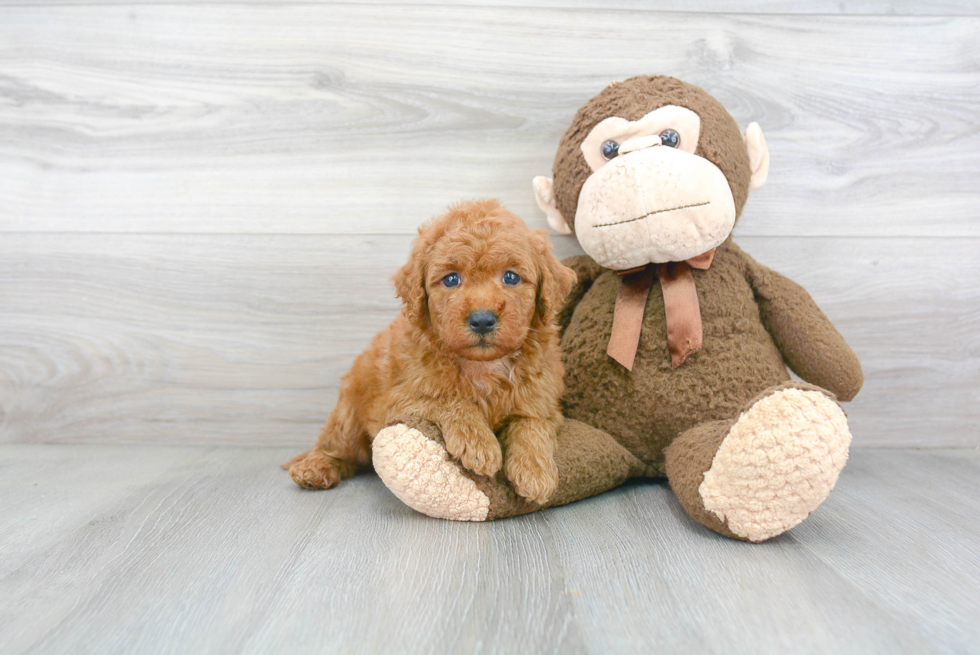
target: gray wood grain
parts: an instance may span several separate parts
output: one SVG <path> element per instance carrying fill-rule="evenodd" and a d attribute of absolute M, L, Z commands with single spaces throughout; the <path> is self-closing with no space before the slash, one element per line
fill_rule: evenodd
<path fill-rule="evenodd" d="M 978 236 L 980 137 L 974 111 L 980 100 L 980 18 L 756 15 L 411 5 L 128 5 L 4 8 L 0 29 L 0 231 L 298 233 L 410 233 L 419 215 L 432 215 L 452 199 L 496 195 L 543 226 L 530 194 L 530 178 L 548 172 L 557 141 L 577 107 L 611 81 L 640 73 L 669 73 L 705 86 L 743 123 L 760 121 L 772 150 L 771 182 L 749 202 L 755 214 L 746 235 Z"/>
<path fill-rule="evenodd" d="M 942 453 L 922 451 L 877 458 L 855 456 L 845 469 L 839 489 L 833 493 L 819 513 L 820 521 L 806 522 L 791 533 L 795 539 L 856 588 L 935 644 L 944 644 L 946 652 L 965 653 L 976 651 L 980 633 L 980 587 L 973 581 L 980 580 L 980 528 L 975 486 L 980 480 L 980 456 L 973 450 L 968 457 L 951 458 Z M 855 565 L 859 560 L 874 557 L 875 566 Z M 857 520 L 864 526 L 864 530 L 851 530 Z M 909 549 L 910 537 L 915 540 L 915 548 Z"/>
<path fill-rule="evenodd" d="M 912 0 L 812 0 L 805 2 L 798 0 L 742 0 L 736 3 L 714 0 L 662 0 L 655 5 L 658 12 L 749 14 L 773 14 L 920 15 L 936 16 L 953 15 L 980 15 L 980 3 L 975 0 L 948 0 L 924 2 Z M 485 7 L 624 10 L 650 10 L 650 3 L 643 0 L 459 0 L 452 5 Z M 162 4 L 156 0 L 45 0 L 29 4 L 33 6 L 92 5 L 127 5 Z M 388 6 L 417 5 L 445 5 L 445 0 L 358 0 L 358 4 L 375 4 Z M 269 0 L 209 0 L 205 3 L 182 0 L 169 0 L 166 5 L 239 4 L 270 5 Z M 350 4 L 350 0 L 304 0 L 304 4 L 338 5 Z M 16 6 L 28 4 L 21 0 L 0 0 L 0 5 Z"/>
<path fill-rule="evenodd" d="M 614 499 L 596 498 L 588 511 L 572 506 L 546 514 L 560 552 L 567 583 L 582 592 L 576 607 L 587 642 L 595 646 L 595 652 L 729 653 L 832 652 L 931 653 L 942 651 L 907 625 L 897 621 L 887 608 L 864 595 L 848 580 L 794 542 L 794 532 L 753 548 L 717 535 L 691 521 L 666 485 L 654 486 L 643 483 L 616 490 Z M 851 531 L 864 528 L 859 523 L 847 526 Z M 869 558 L 859 560 L 862 566 L 869 566 Z M 596 534 L 606 537 L 599 544 Z M 629 609 L 618 613 L 609 608 Z M 820 510 L 813 520 L 827 512 Z"/>
<path fill-rule="evenodd" d="M 0 243 L 0 423 L 0 442 L 117 443 L 133 442 L 275 444 L 309 444 L 334 404 L 339 380 L 356 356 L 399 310 L 388 279 L 409 252 L 407 236 L 237 236 L 9 234 Z M 980 446 L 980 290 L 976 240 L 864 239 L 745 237 L 738 241 L 752 256 L 805 285 L 862 359 L 868 382 L 848 411 L 857 445 Z M 577 252 L 573 239 L 556 239 L 560 256 Z"/>
<path fill-rule="evenodd" d="M 135 467 L 131 458 L 104 455 L 115 451 L 100 449 L 89 450 L 58 446 L 42 451 L 26 446 L 4 446 L 0 460 L 0 477 L 3 481 L 0 498 L 0 578 L 12 574 L 39 550 L 45 550 L 72 536 L 86 520 L 91 520 L 90 526 L 98 527 L 97 515 L 104 510 L 107 497 L 125 496 L 179 464 L 200 457 L 201 448 L 159 448 L 143 456 L 135 455 L 140 464 Z"/>
<path fill-rule="evenodd" d="M 549 170 L 554 147 L 575 108 L 609 81 L 644 72 L 667 72 L 706 86 L 744 123 L 757 119 L 765 129 L 774 159 L 770 184 L 752 197 L 737 231 L 745 248 L 809 288 L 866 363 L 867 387 L 849 409 L 857 444 L 959 446 L 980 444 L 980 368 L 978 271 L 980 135 L 976 120 L 980 26 L 976 2 L 913 3 L 756 1 L 739 5 L 737 14 L 719 3 L 661 4 L 657 12 L 630 0 L 611 5 L 575 0 L 451 6 L 414 3 L 357 4 L 322 2 L 280 4 L 5 3 L 0 15 L 0 443 L 308 443 L 334 403 L 338 379 L 368 340 L 398 309 L 386 280 L 404 257 L 415 225 L 462 196 L 498 196 L 540 228 L 528 180 Z M 562 254 L 577 250 L 571 239 L 556 239 Z"/>
<path fill-rule="evenodd" d="M 847 653 L 862 652 L 923 653 L 970 652 L 980 633 L 978 489 L 980 456 L 976 451 L 855 450 L 831 498 L 798 528 L 761 546 L 727 540 L 691 522 L 665 486 L 655 483 L 633 484 L 567 507 L 488 524 L 461 524 L 428 519 L 400 504 L 373 475 L 362 475 L 329 492 L 300 491 L 275 465 L 293 451 L 280 448 L 0 445 L 0 560 L 17 559 L 0 572 L 0 646 L 3 653 L 315 653 L 557 652 L 566 653 Z"/>

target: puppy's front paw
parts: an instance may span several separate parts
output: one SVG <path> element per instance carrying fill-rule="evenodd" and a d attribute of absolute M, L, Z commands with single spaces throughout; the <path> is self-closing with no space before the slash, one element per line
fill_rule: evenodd
<path fill-rule="evenodd" d="M 504 475 L 512 484 L 516 493 L 530 501 L 540 504 L 546 503 L 551 497 L 557 487 L 559 479 L 557 466 L 553 457 L 526 449 L 518 449 L 510 448 L 504 464 Z"/>
<path fill-rule="evenodd" d="M 309 489 L 328 489 L 337 485 L 344 477 L 342 468 L 336 459 L 319 451 L 313 450 L 294 458 L 287 463 L 290 476 L 298 486 Z"/>
<path fill-rule="evenodd" d="M 485 427 L 481 429 L 469 426 L 465 427 L 457 426 L 448 427 L 443 430 L 447 451 L 460 462 L 463 467 L 480 475 L 493 476 L 500 470 L 503 460 L 502 450 L 498 440 L 491 430 Z"/>

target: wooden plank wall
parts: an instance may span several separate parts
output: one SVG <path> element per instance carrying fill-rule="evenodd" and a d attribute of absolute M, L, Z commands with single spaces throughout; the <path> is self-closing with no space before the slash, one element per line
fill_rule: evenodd
<path fill-rule="evenodd" d="M 386 279 L 406 257 L 414 227 L 459 197 L 498 196 L 535 226 L 545 226 L 529 191 L 532 176 L 548 173 L 557 141 L 577 107 L 611 81 L 642 73 L 669 73 L 703 86 L 722 101 L 742 125 L 758 120 L 773 153 L 769 184 L 751 197 L 735 234 L 744 250 L 805 285 L 853 345 L 865 364 L 867 387 L 849 409 L 856 446 L 980 446 L 980 2 L 853 2 L 765 0 L 734 4 L 666 1 L 654 12 L 640 1 L 540 0 L 436 5 L 422 2 L 145 4 L 140 2 L 37 2 L 25 5 L 0 0 L 0 442 L 309 444 L 335 400 L 338 376 L 398 308 Z M 573 239 L 555 238 L 560 254 L 577 252 Z"/>

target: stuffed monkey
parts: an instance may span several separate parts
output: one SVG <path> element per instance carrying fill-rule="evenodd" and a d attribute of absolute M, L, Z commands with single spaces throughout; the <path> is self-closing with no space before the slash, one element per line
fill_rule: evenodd
<path fill-rule="evenodd" d="M 586 254 L 564 261 L 579 277 L 560 318 L 565 375 L 564 420 L 554 455 L 559 467 L 559 487 L 545 505 L 534 504 L 518 496 L 502 477 L 482 477 L 464 469 L 446 453 L 438 426 L 410 417 L 379 432 L 373 444 L 374 465 L 385 484 L 408 505 L 430 516 L 460 520 L 491 520 L 567 503 L 606 491 L 635 476 L 666 477 L 683 507 L 696 521 L 726 536 L 757 543 L 798 525 L 827 497 L 846 461 L 851 437 L 839 401 L 851 401 L 864 383 L 858 358 L 803 288 L 752 259 L 735 245 L 730 235 L 750 191 L 765 183 L 770 160 L 760 126 L 751 123 L 743 134 L 722 105 L 702 89 L 670 77 L 640 76 L 609 86 L 580 109 L 559 144 L 551 179 L 538 177 L 532 186 L 553 230 L 575 235 Z M 804 381 L 792 381 L 787 366 Z"/>

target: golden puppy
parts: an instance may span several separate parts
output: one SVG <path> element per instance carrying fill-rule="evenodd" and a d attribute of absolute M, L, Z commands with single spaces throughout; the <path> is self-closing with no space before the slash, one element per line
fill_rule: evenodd
<path fill-rule="evenodd" d="M 562 421 L 559 403 L 564 384 L 555 319 L 576 277 L 552 255 L 545 231 L 533 231 L 495 200 L 459 203 L 420 230 L 409 260 L 392 278 L 404 309 L 388 328 L 376 336 L 344 377 L 337 404 L 313 448 L 284 464 L 296 484 L 308 488 L 331 488 L 371 462 L 371 440 L 381 429 L 406 416 L 428 419 L 440 427 L 448 450 L 465 468 L 482 475 L 492 476 L 502 468 L 518 495 L 543 504 L 555 490 L 559 476 L 553 455 L 556 432 Z"/>

